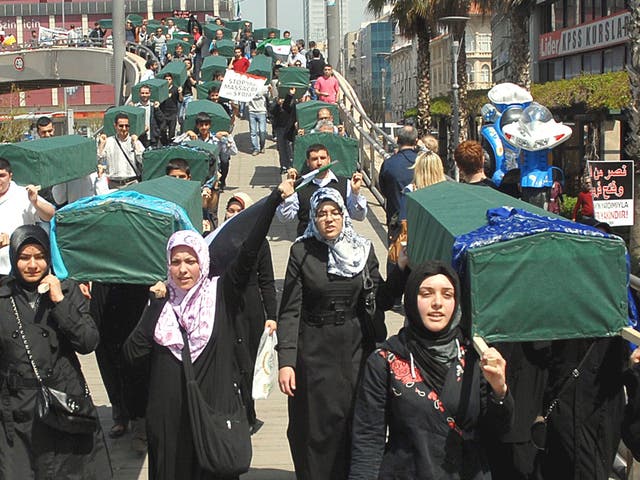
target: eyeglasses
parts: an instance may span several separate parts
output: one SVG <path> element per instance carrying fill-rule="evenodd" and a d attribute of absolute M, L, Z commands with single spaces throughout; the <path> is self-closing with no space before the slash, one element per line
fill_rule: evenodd
<path fill-rule="evenodd" d="M 128 124 L 118 124 L 117 127 L 120 128 L 127 128 L 127 129 L 131 126 Z"/>

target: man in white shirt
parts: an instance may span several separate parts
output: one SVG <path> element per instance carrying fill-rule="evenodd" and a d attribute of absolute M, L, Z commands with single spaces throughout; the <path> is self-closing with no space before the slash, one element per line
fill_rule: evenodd
<path fill-rule="evenodd" d="M 301 67 L 306 68 L 306 58 L 304 55 L 300 54 L 298 46 L 294 44 L 291 47 L 290 53 L 287 59 L 288 66 L 294 66 L 297 61 L 300 61 Z"/>
<path fill-rule="evenodd" d="M 160 146 L 161 135 L 165 120 L 158 101 L 151 102 L 151 87 L 144 85 L 139 88 L 139 97 L 140 101 L 132 105 L 145 109 L 145 132 L 138 138 L 145 148 Z"/>
<path fill-rule="evenodd" d="M 136 182 L 141 179 L 141 175 L 142 155 L 144 151 L 144 147 L 138 139 L 136 135 L 129 135 L 129 131 L 130 125 L 128 115 L 122 112 L 118 112 L 115 117 L 115 123 L 116 135 L 108 137 L 104 134 L 100 135 L 97 154 L 99 163 L 105 165 L 107 169 L 109 188 L 116 189 Z"/>
<path fill-rule="evenodd" d="M 201 112 L 196 115 L 195 123 L 198 134 L 190 130 L 184 133 L 192 140 L 198 140 L 219 146 L 219 152 L 220 186 L 220 191 L 223 191 L 226 186 L 226 179 L 229 171 L 230 163 L 230 156 L 238 154 L 238 149 L 233 137 L 229 132 L 223 131 L 219 131 L 214 134 L 211 133 L 211 118 L 207 113 Z"/>
<path fill-rule="evenodd" d="M 297 234 L 302 236 L 310 220 L 310 198 L 315 191 L 322 187 L 331 187 L 336 189 L 342 196 L 349 214 L 352 219 L 360 221 L 366 219 L 367 209 L 366 197 L 360 193 L 363 177 L 361 173 L 355 172 L 350 179 L 343 177 L 337 177 L 329 168 L 320 173 L 308 184 L 281 203 L 276 210 L 276 216 L 281 222 L 286 223 L 298 219 L 298 225 Z M 310 172 L 332 163 L 327 147 L 321 144 L 313 144 L 308 147 L 306 152 L 307 166 Z M 294 169 L 290 169 L 287 175 L 291 178 L 297 178 L 298 172 Z"/>
<path fill-rule="evenodd" d="M 155 78 L 156 73 L 159 69 L 159 65 L 157 61 L 152 59 L 148 59 L 145 65 L 146 70 L 141 74 L 140 82 Z"/>
<path fill-rule="evenodd" d="M 53 206 L 37 194 L 38 188 L 32 185 L 25 187 L 20 186 L 12 181 L 12 169 L 8 160 L 0 157 L 0 275 L 5 275 L 9 273 L 11 268 L 9 258 L 9 240 L 14 230 L 23 225 L 34 224 L 40 221 L 47 222 L 53 217 L 55 210 Z"/>

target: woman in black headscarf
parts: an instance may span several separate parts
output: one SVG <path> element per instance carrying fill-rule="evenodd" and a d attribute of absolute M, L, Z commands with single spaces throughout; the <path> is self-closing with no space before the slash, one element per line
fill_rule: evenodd
<path fill-rule="evenodd" d="M 368 358 L 356 402 L 354 417 L 350 479 L 432 478 L 443 479 L 491 479 L 490 473 L 482 451 L 482 435 L 490 431 L 501 432 L 508 429 L 512 420 L 514 404 L 505 382 L 505 362 L 497 350 L 490 348 L 479 358 L 464 336 L 460 324 L 460 285 L 456 273 L 442 262 L 428 261 L 414 269 L 407 280 L 404 297 L 407 326 L 386 342 Z"/>
<path fill-rule="evenodd" d="M 99 340 L 97 328 L 89 312 L 89 306 L 75 282 L 68 280 L 61 281 L 50 272 L 50 253 L 48 236 L 39 226 L 20 226 L 11 236 L 9 248 L 11 273 L 0 280 L 0 455 L 0 479 L 47 478 L 84 479 L 111 478 L 111 466 L 99 425 L 94 433 L 82 434 L 71 434 L 50 427 L 36 418 L 36 397 L 40 386 L 28 356 L 20 330 L 23 332 L 44 385 L 81 398 L 85 392 L 85 382 L 76 353 L 87 354 L 94 350 Z M 47 285 L 48 292 L 39 294 L 38 285 Z M 90 406 L 96 416 L 95 407 Z"/>

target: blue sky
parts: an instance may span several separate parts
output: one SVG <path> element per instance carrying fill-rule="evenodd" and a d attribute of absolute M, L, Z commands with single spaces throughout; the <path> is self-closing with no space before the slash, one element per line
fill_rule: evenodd
<path fill-rule="evenodd" d="M 291 30 L 293 38 L 302 38 L 303 33 L 302 16 L 302 0 L 278 0 L 278 27 L 282 30 Z M 241 12 L 243 17 L 254 22 L 257 26 L 261 27 L 265 26 L 265 0 L 241 0 Z M 357 30 L 364 17 L 364 8 L 368 0 L 347 0 L 349 16 L 349 30 Z"/>

